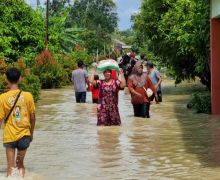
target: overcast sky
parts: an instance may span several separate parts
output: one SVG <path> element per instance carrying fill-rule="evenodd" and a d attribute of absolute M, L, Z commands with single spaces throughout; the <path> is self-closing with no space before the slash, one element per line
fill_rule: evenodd
<path fill-rule="evenodd" d="M 117 10 L 119 18 L 118 27 L 119 25 L 119 30 L 125 30 L 131 28 L 132 24 L 131 25 L 130 19 L 132 14 L 138 12 L 141 5 L 141 1 L 143 0 L 114 0 L 117 6 Z M 36 0 L 27 0 L 25 1 L 33 7 L 36 7 Z M 46 1 L 45 0 L 41 0 L 42 4 Z"/>

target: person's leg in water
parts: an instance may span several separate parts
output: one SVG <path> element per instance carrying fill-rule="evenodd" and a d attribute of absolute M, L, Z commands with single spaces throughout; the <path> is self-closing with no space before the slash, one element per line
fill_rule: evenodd
<path fill-rule="evenodd" d="M 75 92 L 75 95 L 76 103 L 80 103 L 80 92 Z"/>
<path fill-rule="evenodd" d="M 81 98 L 80 102 L 82 103 L 86 103 L 86 92 L 81 92 L 81 97 L 79 98 Z"/>
<path fill-rule="evenodd" d="M 154 94 L 150 97 L 150 101 L 154 101 L 155 98 L 156 103 L 159 104 L 159 102 L 162 102 L 162 92 L 161 91 L 157 91 L 158 101 L 155 97 L 155 94 Z"/>
<path fill-rule="evenodd" d="M 134 114 L 135 117 L 141 117 L 141 110 L 140 112 L 141 105 L 139 104 L 133 104 Z"/>
<path fill-rule="evenodd" d="M 24 160 L 27 149 L 30 145 L 31 141 L 31 137 L 29 136 L 25 136 L 23 137 L 18 141 L 17 148 L 18 150 L 16 160 L 16 164 L 19 171 L 20 176 L 23 177 L 24 177 L 25 173 Z"/>
<path fill-rule="evenodd" d="M 15 167 L 15 148 L 6 148 L 7 165 L 7 177 L 12 175 L 13 171 Z"/>
<path fill-rule="evenodd" d="M 17 167 L 19 171 L 20 176 L 23 177 L 24 177 L 25 173 L 24 160 L 27 149 L 25 150 L 18 150 L 17 154 L 16 163 Z"/>
<path fill-rule="evenodd" d="M 162 102 L 162 91 L 160 90 L 157 91 L 158 98 L 158 102 Z"/>
<path fill-rule="evenodd" d="M 149 118 L 150 118 L 150 113 L 149 115 L 150 107 L 150 103 L 147 103 L 146 106 L 146 117 Z"/>
<path fill-rule="evenodd" d="M 147 103 L 143 103 L 145 104 L 141 104 L 140 109 L 141 113 L 141 117 L 146 118 L 147 116 Z"/>
<path fill-rule="evenodd" d="M 93 99 L 93 104 L 98 104 L 98 99 Z"/>
<path fill-rule="evenodd" d="M 149 112 L 150 108 L 150 103 L 144 103 L 141 108 L 141 117 L 146 118 L 150 118 Z"/>

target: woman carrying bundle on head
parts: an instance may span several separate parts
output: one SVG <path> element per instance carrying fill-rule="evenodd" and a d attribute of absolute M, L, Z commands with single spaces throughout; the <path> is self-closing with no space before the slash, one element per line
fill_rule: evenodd
<path fill-rule="evenodd" d="M 104 78 L 104 80 L 99 80 L 95 81 L 94 79 L 94 75 L 96 72 L 96 66 L 91 76 L 90 82 L 95 86 L 98 86 L 100 92 L 99 97 L 99 101 L 97 109 L 97 114 L 98 120 L 97 125 L 100 126 L 116 126 L 121 124 L 121 121 L 119 113 L 118 104 L 118 96 L 119 90 L 124 88 L 126 86 L 126 82 L 124 77 L 123 70 L 119 69 L 120 68 L 116 69 L 119 71 L 121 77 L 121 81 L 112 78 L 112 67 L 107 65 L 103 66 L 101 67 L 103 68 L 97 68 L 98 70 L 103 72 Z"/>

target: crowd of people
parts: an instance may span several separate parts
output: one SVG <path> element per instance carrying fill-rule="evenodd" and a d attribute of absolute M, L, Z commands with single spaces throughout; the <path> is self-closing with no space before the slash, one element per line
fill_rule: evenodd
<path fill-rule="evenodd" d="M 162 79 L 159 71 L 155 68 L 153 63 L 151 61 L 147 61 L 143 55 L 140 56 L 140 59 L 135 58 L 135 54 L 131 53 L 130 55 L 124 55 L 118 64 L 120 68 L 119 72 L 115 72 L 117 71 L 112 69 L 107 69 L 103 72 L 104 80 L 99 79 L 99 75 L 96 71 L 96 65 L 94 68 L 92 73 L 89 78 L 88 73 L 84 68 L 83 62 L 81 61 L 78 62 L 78 69 L 74 70 L 72 74 L 72 80 L 75 90 L 75 97 L 77 103 L 86 103 L 86 91 L 88 90 L 92 92 L 92 101 L 97 104 L 97 126 L 103 126 L 120 125 L 121 123 L 118 107 L 118 94 L 119 90 L 123 90 L 127 86 L 129 91 L 131 95 L 131 103 L 133 107 L 135 117 L 151 118 L 149 112 L 151 102 L 155 100 L 157 103 L 162 102 L 162 96 L 161 85 Z M 148 91 L 153 93 L 149 95 Z"/>
<path fill-rule="evenodd" d="M 115 70 L 109 69 L 105 69 L 103 73 L 103 79 L 100 79 L 95 66 L 89 78 L 89 76 L 84 64 L 81 60 L 78 63 L 78 69 L 73 71 L 71 79 L 74 85 L 75 91 L 75 98 L 77 103 L 86 103 L 86 94 L 88 90 L 92 92 L 92 102 L 97 104 L 97 126 L 117 126 L 121 125 L 121 121 L 118 104 L 119 91 L 124 89 L 127 85 L 131 95 L 131 101 L 134 111 L 134 117 L 150 118 L 149 112 L 151 101 L 156 100 L 156 102 L 162 102 L 161 83 L 162 79 L 158 70 L 154 68 L 153 62 L 143 60 L 145 59 L 143 55 L 139 61 L 132 54 L 131 56 L 125 55 L 119 63 L 120 68 L 118 72 Z M 24 177 L 25 173 L 24 160 L 26 152 L 33 139 L 35 124 L 35 106 L 33 96 L 28 92 L 21 91 L 18 84 L 21 78 L 21 72 L 16 68 L 9 68 L 6 73 L 6 77 L 9 91 L 0 95 L 0 125 L 4 123 L 3 130 L 3 144 L 6 150 L 7 164 L 7 176 L 12 176 L 16 169 L 21 176 Z M 152 92 L 150 96 L 148 92 L 150 88 Z M 144 70 L 144 66 L 146 66 L 146 73 Z"/>

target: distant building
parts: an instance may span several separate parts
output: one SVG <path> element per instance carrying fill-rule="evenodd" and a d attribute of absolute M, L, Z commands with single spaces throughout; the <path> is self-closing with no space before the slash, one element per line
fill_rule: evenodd
<path fill-rule="evenodd" d="M 131 51 L 131 46 L 130 45 L 126 45 L 125 43 L 120 41 L 116 39 L 114 39 L 113 42 L 113 47 L 114 51 L 118 54 L 116 55 L 122 55 L 123 53 Z"/>

